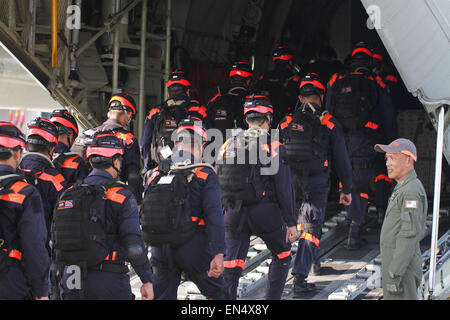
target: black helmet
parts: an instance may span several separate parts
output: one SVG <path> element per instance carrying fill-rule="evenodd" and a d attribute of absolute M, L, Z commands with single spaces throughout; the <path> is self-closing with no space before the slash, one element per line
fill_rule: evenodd
<path fill-rule="evenodd" d="M 232 80 L 233 78 L 234 77 L 239 77 L 245 79 L 249 78 L 253 78 L 253 72 L 249 64 L 246 62 L 238 61 L 240 62 L 235 62 L 232 66 L 229 75 Z"/>
<path fill-rule="evenodd" d="M 320 95 L 325 95 L 325 88 L 321 81 L 321 80 L 318 74 L 314 73 L 310 72 L 312 73 L 309 73 L 301 79 L 299 87 L 299 95 L 307 97 L 313 95 L 322 96 Z"/>
<path fill-rule="evenodd" d="M 118 93 L 113 95 L 110 100 L 108 104 L 109 110 L 119 110 L 128 111 L 132 112 L 134 118 L 136 117 L 137 113 L 136 103 L 135 102 L 131 95 L 125 92 L 121 92 L 123 93 Z"/>
<path fill-rule="evenodd" d="M 202 142 L 207 142 L 208 139 L 207 134 L 202 121 L 196 119 L 188 118 L 183 120 L 178 124 L 178 127 L 176 133 L 176 141 L 177 141 L 181 138 L 186 137 L 193 138 L 197 138 L 201 139 Z"/>
<path fill-rule="evenodd" d="M 373 53 L 371 47 L 367 44 L 366 43 L 361 41 L 356 44 L 352 51 L 351 56 L 351 63 L 357 63 L 361 64 L 370 65 L 372 62 Z"/>
<path fill-rule="evenodd" d="M 267 96 L 259 94 L 253 94 L 246 97 L 244 104 L 244 116 L 252 118 L 253 117 L 259 117 L 264 116 L 268 114 L 273 115 L 273 107 L 270 100 Z"/>
<path fill-rule="evenodd" d="M 111 131 L 111 133 L 103 131 L 104 132 L 99 132 L 94 135 L 91 142 L 87 147 L 86 154 L 86 158 L 95 157 L 108 158 L 112 158 L 119 155 L 123 155 L 124 153 L 122 144 L 119 138 L 117 138 Z"/>
<path fill-rule="evenodd" d="M 7 152 L 18 147 L 25 148 L 26 141 L 25 136 L 18 127 L 13 124 L 9 122 L 0 122 L 0 152 Z"/>
<path fill-rule="evenodd" d="M 184 72 L 179 70 L 172 72 L 169 76 L 167 83 L 167 88 L 169 88 L 175 85 L 178 85 L 184 87 L 184 89 L 191 87 L 191 85 L 189 81 L 188 81 Z"/>
<path fill-rule="evenodd" d="M 293 59 L 293 53 L 290 48 L 286 47 L 288 46 L 280 45 L 273 51 L 272 58 L 274 62 L 281 61 L 289 61 Z"/>
<path fill-rule="evenodd" d="M 51 114 L 51 116 L 50 121 L 54 123 L 58 128 L 58 130 L 64 132 L 62 133 L 67 133 L 67 129 L 71 129 L 74 133 L 76 138 L 78 136 L 79 132 L 79 131 L 76 119 L 74 118 L 72 114 L 70 114 L 68 110 L 64 109 L 57 109 L 59 110 L 54 110 Z"/>
<path fill-rule="evenodd" d="M 58 129 L 54 123 L 47 119 L 39 117 L 36 118 L 28 124 L 29 131 L 28 129 L 27 143 L 39 145 L 49 145 L 53 143 L 57 145 L 58 143 Z"/>

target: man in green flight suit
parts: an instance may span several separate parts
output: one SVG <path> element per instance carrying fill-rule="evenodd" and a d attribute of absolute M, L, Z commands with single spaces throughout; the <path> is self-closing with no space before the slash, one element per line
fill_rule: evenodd
<path fill-rule="evenodd" d="M 389 201 L 380 236 L 380 246 L 382 265 L 383 294 L 385 300 L 417 300 L 417 292 L 422 276 L 422 264 L 421 253 L 419 244 L 424 235 L 428 205 L 426 193 L 422 184 L 418 178 L 414 169 L 414 164 L 417 160 L 417 153 L 415 145 L 409 140 L 400 138 L 387 145 L 377 144 L 374 149 L 378 152 L 385 152 L 386 164 L 389 178 L 397 182 Z"/>

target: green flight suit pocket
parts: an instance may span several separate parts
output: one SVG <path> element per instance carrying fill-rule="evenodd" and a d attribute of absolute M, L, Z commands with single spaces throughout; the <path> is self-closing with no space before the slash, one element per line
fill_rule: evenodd
<path fill-rule="evenodd" d="M 416 231 L 412 222 L 411 212 L 407 211 L 408 212 L 401 212 L 400 217 L 401 221 L 401 225 L 399 235 L 401 237 L 408 238 L 412 238 L 416 236 Z"/>

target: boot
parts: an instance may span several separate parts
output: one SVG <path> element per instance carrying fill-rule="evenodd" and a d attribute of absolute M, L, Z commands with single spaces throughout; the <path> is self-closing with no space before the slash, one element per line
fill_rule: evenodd
<path fill-rule="evenodd" d="M 354 223 L 353 222 L 350 226 L 347 243 L 346 248 L 349 250 L 355 250 L 359 249 L 366 244 L 367 244 L 367 240 L 360 237 L 360 228 L 358 224 Z"/>
<path fill-rule="evenodd" d="M 320 260 L 315 260 L 312 264 L 310 274 L 313 276 L 319 276 L 321 273 L 321 267 Z"/>
<path fill-rule="evenodd" d="M 315 284 L 311 283 L 307 283 L 305 279 L 307 278 L 304 275 L 296 274 L 294 276 L 294 282 L 293 289 L 294 297 L 301 297 L 316 290 Z"/>

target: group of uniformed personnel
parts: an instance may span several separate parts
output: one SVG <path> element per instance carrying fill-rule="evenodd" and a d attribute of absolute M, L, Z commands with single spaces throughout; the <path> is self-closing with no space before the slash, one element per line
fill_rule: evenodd
<path fill-rule="evenodd" d="M 417 155 L 410 141 L 398 141 L 394 110 L 386 83 L 390 78 L 375 74 L 374 61 L 383 61 L 382 56 L 360 42 L 354 49 L 344 71 L 324 79 L 330 70 L 311 65 L 307 74 L 299 74 L 293 66 L 294 57 L 288 46 L 279 46 L 273 53 L 274 70 L 263 75 L 253 87 L 253 71 L 247 62 L 238 61 L 230 68 L 229 86 L 219 91 L 205 107 L 191 97 L 191 85 L 183 71 L 172 72 L 167 83 L 169 99 L 149 110 L 140 142 L 128 129 L 138 110 L 133 99 L 128 93 L 114 94 L 108 104 L 108 118 L 103 124 L 80 135 L 76 119 L 66 110 L 54 110 L 50 119 L 38 118 L 30 123 L 27 137 L 12 123 L 0 122 L 0 258 L 0 299 L 132 299 L 127 262 L 131 264 L 142 282 L 142 299 L 177 299 L 177 290 L 183 275 L 194 282 L 208 299 L 236 299 L 239 280 L 244 269 L 251 234 L 257 235 L 265 242 L 272 255 L 266 294 L 266 299 L 281 299 L 292 260 L 291 243 L 298 240 L 298 248 L 293 264 L 294 296 L 300 297 L 315 290 L 315 286 L 305 280 L 310 273 L 320 274 L 319 247 L 333 167 L 339 180 L 339 203 L 345 206 L 351 223 L 347 243 L 349 251 L 365 246 L 359 230 L 368 210 L 369 184 L 375 170 L 376 203 L 382 227 L 381 243 L 385 297 L 414 299 L 420 276 L 418 244 L 427 210 L 425 193 L 413 170 Z M 207 129 L 218 129 L 222 134 L 221 148 L 212 152 L 212 161 L 206 162 L 205 150 L 212 142 Z M 161 236 L 164 227 L 154 219 L 170 215 L 174 232 Z M 71 264 L 80 266 L 80 278 L 75 282 Z M 398 183 L 387 203 L 393 179 Z M 146 171 L 143 182 L 140 170 L 142 160 Z M 248 161 L 253 152 L 259 157 L 255 162 Z M 375 151 L 387 152 L 385 168 L 383 156 Z M 151 260 L 146 256 L 151 245 Z"/>

